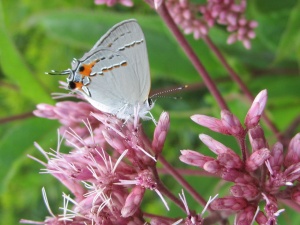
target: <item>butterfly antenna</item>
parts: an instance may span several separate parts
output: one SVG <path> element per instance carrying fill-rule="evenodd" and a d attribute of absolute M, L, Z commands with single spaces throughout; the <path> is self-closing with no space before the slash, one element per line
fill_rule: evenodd
<path fill-rule="evenodd" d="M 167 97 L 163 94 L 169 94 L 173 92 L 180 91 L 186 88 L 188 88 L 188 85 L 183 85 L 185 86 L 181 86 L 176 88 L 169 89 L 164 91 L 161 91 L 152 95 L 153 96 L 150 96 L 151 99 L 161 97 L 165 97 L 163 98 Z M 181 99 L 181 97 L 172 97 L 175 99 Z"/>

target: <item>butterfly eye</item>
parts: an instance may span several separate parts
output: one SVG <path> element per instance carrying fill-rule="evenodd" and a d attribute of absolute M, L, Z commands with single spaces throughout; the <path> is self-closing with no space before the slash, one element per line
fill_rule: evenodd
<path fill-rule="evenodd" d="M 148 98 L 147 101 L 148 101 L 148 105 L 151 107 L 153 103 L 153 100 L 150 98 Z"/>
<path fill-rule="evenodd" d="M 76 87 L 76 86 L 75 82 L 71 81 L 68 83 L 68 87 L 70 90 L 74 90 Z"/>
<path fill-rule="evenodd" d="M 84 66 L 80 66 L 79 69 L 80 73 L 81 72 L 85 70 L 85 67 Z"/>

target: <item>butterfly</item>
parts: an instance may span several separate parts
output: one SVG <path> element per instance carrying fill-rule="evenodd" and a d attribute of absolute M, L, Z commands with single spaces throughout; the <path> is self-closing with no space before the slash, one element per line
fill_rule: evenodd
<path fill-rule="evenodd" d="M 141 28 L 135 19 L 129 19 L 121 22 L 115 25 L 102 36 L 89 52 L 85 53 L 80 59 L 74 59 L 71 64 L 71 69 L 60 71 L 52 71 L 47 74 L 54 75 L 68 75 L 67 80 L 69 90 L 82 94 L 86 100 L 92 104 L 96 108 L 103 112 L 114 115 L 118 118 L 127 121 L 133 118 L 151 119 L 155 121 L 150 111 L 154 105 L 153 101 L 149 96 L 151 82 L 149 64 L 145 38 Z"/>

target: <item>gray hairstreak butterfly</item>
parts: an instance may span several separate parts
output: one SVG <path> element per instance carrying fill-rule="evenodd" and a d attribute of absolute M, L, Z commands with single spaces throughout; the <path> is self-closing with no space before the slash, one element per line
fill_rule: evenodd
<path fill-rule="evenodd" d="M 151 85 L 149 65 L 145 39 L 144 35 L 136 20 L 130 19 L 119 23 L 112 27 L 93 47 L 90 51 L 84 54 L 82 58 L 73 60 L 71 69 L 60 71 L 51 71 L 49 75 L 68 75 L 67 81 L 69 90 L 77 92 L 83 95 L 87 101 L 91 103 L 96 108 L 103 112 L 112 114 L 121 119 L 129 120 L 130 118 L 137 117 L 144 119 L 154 119 L 149 111 L 153 108 L 154 102 L 148 97 Z"/>

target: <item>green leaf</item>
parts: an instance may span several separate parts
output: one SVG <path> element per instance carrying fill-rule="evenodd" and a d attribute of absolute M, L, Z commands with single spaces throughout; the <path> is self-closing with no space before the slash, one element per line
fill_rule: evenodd
<path fill-rule="evenodd" d="M 25 96 L 34 102 L 37 103 L 47 100 L 50 102 L 52 101 L 41 85 L 27 66 L 24 59 L 23 59 L 13 42 L 6 29 L 5 22 L 5 15 L 2 8 L 2 3 L 0 0 L 0 61 L 1 67 L 6 76 L 12 80 L 17 84 L 20 89 L 21 95 Z"/>
<path fill-rule="evenodd" d="M 42 219 L 42 215 L 38 218 L 36 217 L 42 213 L 43 215 L 47 214 L 46 208 L 43 202 L 41 192 L 41 187 L 45 185 L 48 187 L 52 185 L 48 183 L 55 181 L 50 175 L 46 176 L 39 175 L 38 172 L 43 166 L 27 157 L 27 154 L 36 155 L 38 159 L 45 160 L 35 147 L 33 142 L 36 141 L 47 150 L 51 147 L 55 148 L 57 140 L 56 130 L 57 128 L 57 122 L 39 118 L 31 118 L 21 123 L 17 122 L 16 124 L 11 123 L 6 129 L 5 135 L 2 136 L 0 140 L 0 178 L 1 176 L 0 185 L 1 206 L 0 219 L 0 224 L 17 224 L 21 218 L 27 218 Z M 33 208 L 40 209 L 35 212 L 34 216 L 27 214 L 32 212 Z M 27 207 L 29 202 L 30 202 L 31 207 Z"/>
<path fill-rule="evenodd" d="M 289 58 L 295 58 L 296 55 L 299 63 L 300 55 L 300 12 L 300 1 L 298 1 L 298 3 L 293 9 L 290 13 L 290 15 L 286 28 L 283 33 L 277 50 L 277 59 L 275 60 L 279 61 L 286 57 Z"/>
<path fill-rule="evenodd" d="M 286 1 L 278 0 L 266 0 L 262 1 L 258 0 L 256 0 L 254 1 L 258 10 L 259 11 L 265 14 L 269 15 L 271 14 L 281 12 L 279 11 L 289 10 L 296 4 L 297 0 L 284 0 Z"/>
<path fill-rule="evenodd" d="M 34 141 L 41 142 L 46 141 L 48 145 L 51 142 L 56 142 L 57 137 L 55 129 L 57 129 L 57 122 L 50 120 L 39 118 L 32 118 L 15 125 L 11 124 L 6 129 L 5 135 L 2 136 L 0 140 L 0 172 L 1 182 L 0 193 L 3 193 L 9 183 L 12 182 L 12 178 L 17 171 L 22 162 L 25 158 L 28 159 L 26 155 L 30 153 L 35 149 L 33 145 Z M 49 134 L 51 138 L 50 140 Z"/>

